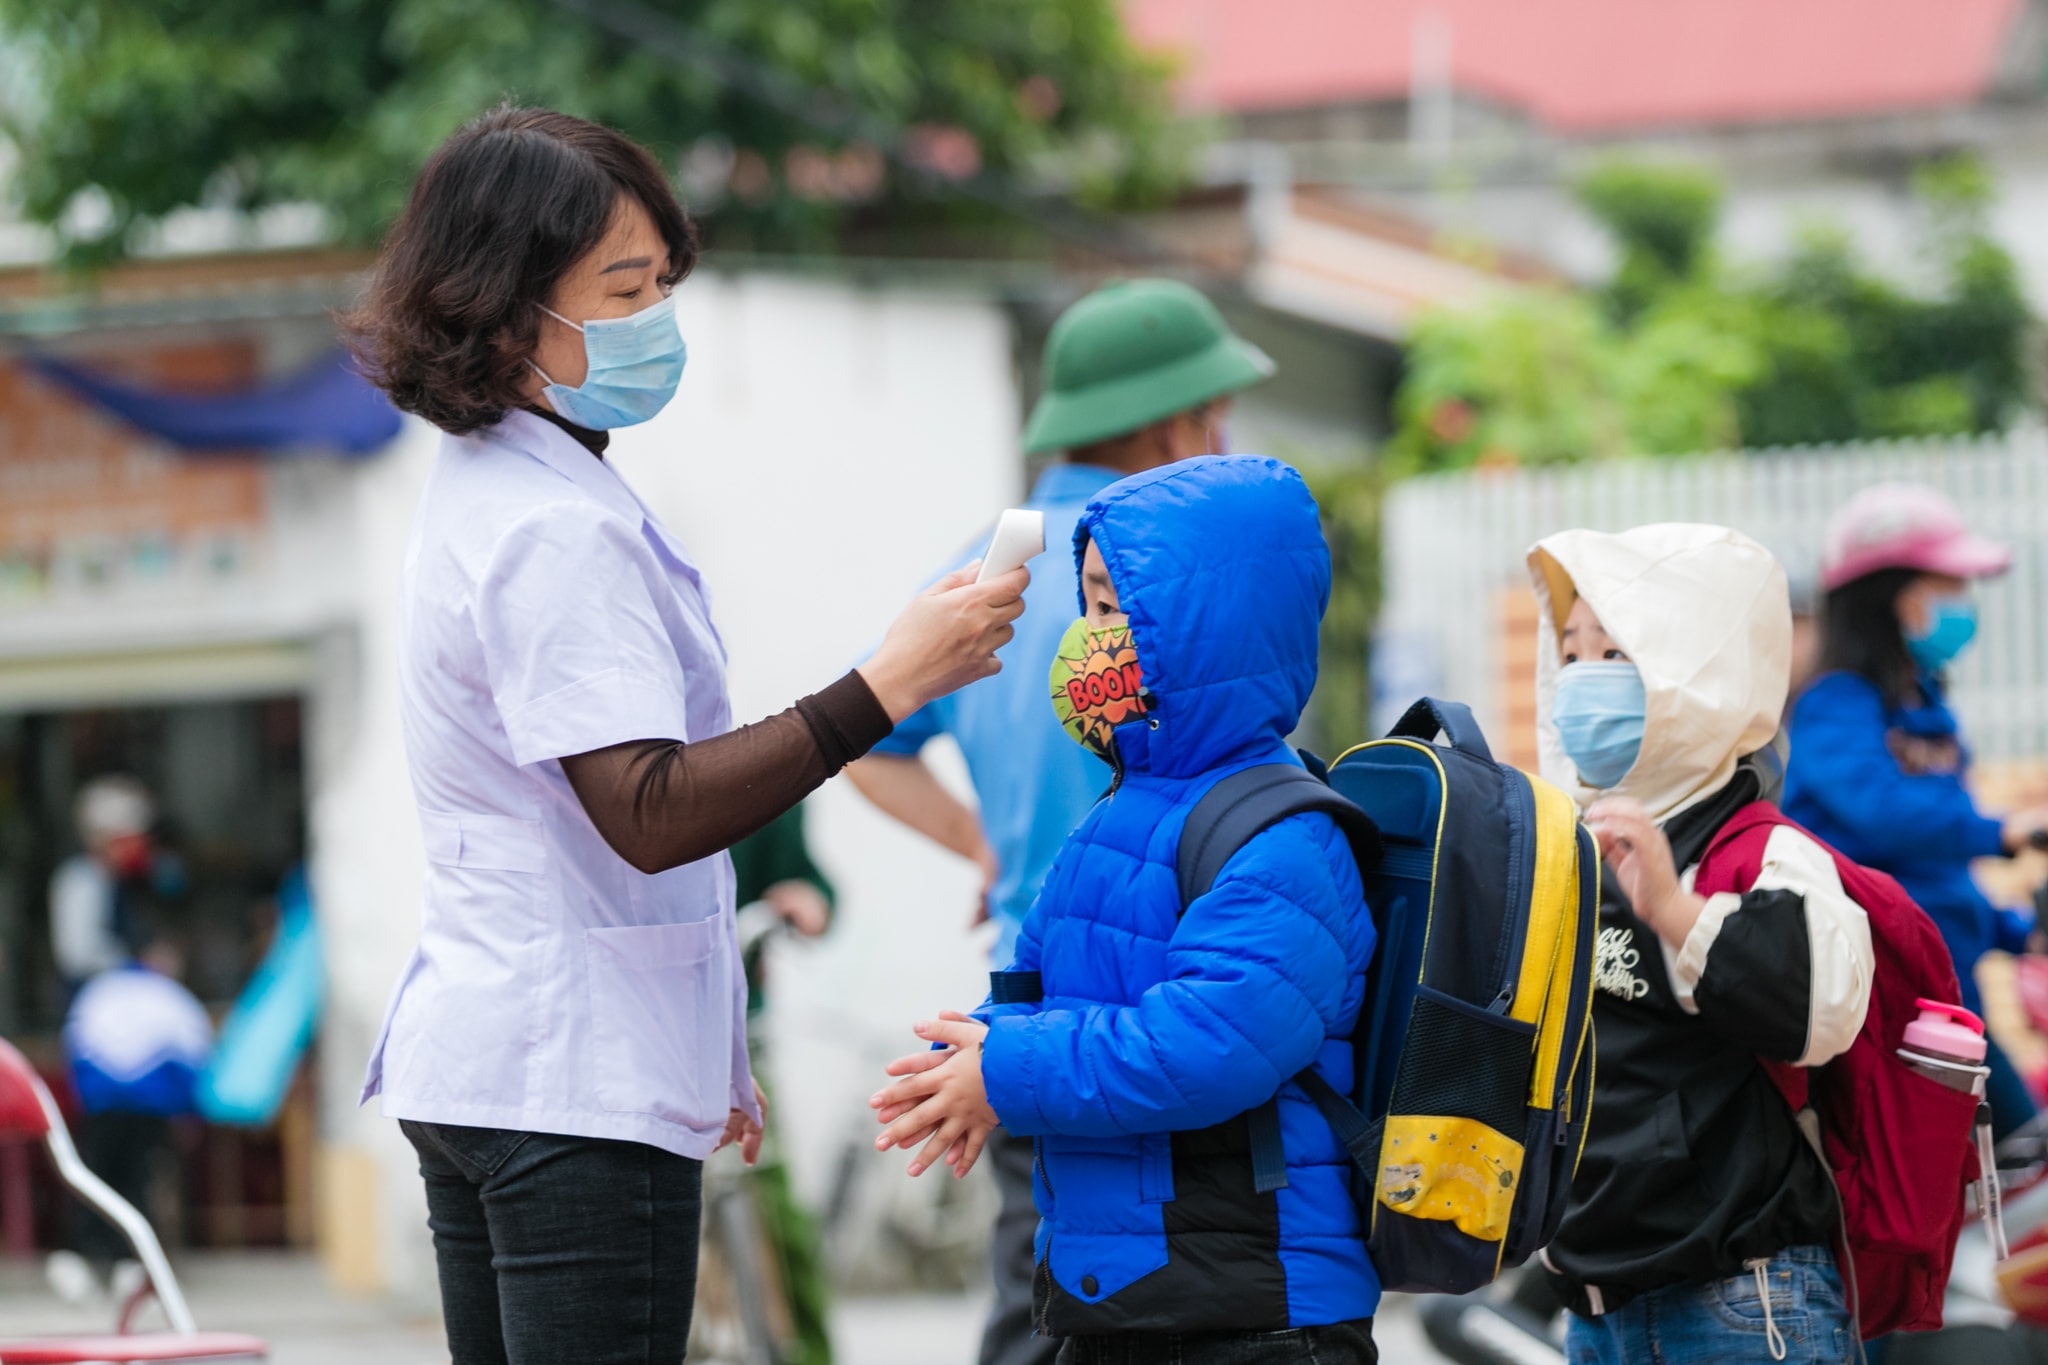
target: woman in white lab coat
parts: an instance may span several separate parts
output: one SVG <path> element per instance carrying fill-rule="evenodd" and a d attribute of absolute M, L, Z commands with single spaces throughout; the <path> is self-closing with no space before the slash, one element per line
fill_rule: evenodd
<path fill-rule="evenodd" d="M 694 232 L 651 155 L 616 132 L 551 111 L 501 107 L 458 132 L 427 163 L 348 330 L 365 370 L 398 404 L 448 433 L 420 505 L 404 568 L 400 671 L 402 717 L 429 864 L 421 939 L 397 986 L 365 1080 L 420 1154 L 454 1365 L 673 1364 L 683 1356 L 694 1284 L 701 1159 L 735 1141 L 751 1160 L 763 1120 L 742 1037 L 745 988 L 734 942 L 731 844 L 788 809 L 926 701 L 988 674 L 1022 604 L 1023 571 L 977 586 L 958 574 L 911 602 L 871 660 L 778 715 L 735 729 L 727 698 L 724 653 L 693 558 L 604 459 L 608 430 L 651 418 L 673 395 L 686 358 L 670 294 L 695 261 Z"/>

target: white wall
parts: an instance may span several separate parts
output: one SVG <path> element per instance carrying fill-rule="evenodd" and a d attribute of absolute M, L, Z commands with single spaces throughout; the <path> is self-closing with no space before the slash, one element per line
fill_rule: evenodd
<path fill-rule="evenodd" d="M 441 438 L 425 423 L 409 418 L 399 438 L 375 459 L 364 463 L 336 511 L 353 529 L 349 574 L 358 595 L 354 622 L 328 631 L 318 642 L 319 669 L 309 695 L 309 858 L 328 976 L 328 996 L 320 1039 L 322 1239 L 337 1275 L 354 1287 L 388 1286 L 424 1311 L 436 1302 L 424 1196 L 410 1148 L 395 1123 L 356 1103 L 366 1063 L 391 990 L 418 934 L 425 857 L 398 720 L 396 611 L 402 558 L 413 511 Z"/>
<path fill-rule="evenodd" d="M 618 433 L 614 460 L 698 558 L 711 587 L 715 620 L 729 648 L 736 720 L 756 720 L 827 684 L 872 648 L 901 604 L 945 559 L 1021 495 L 1019 416 L 1007 315 L 986 299 L 785 277 L 700 273 L 679 290 L 680 317 L 692 354 L 677 400 L 654 422 Z M 840 778 L 813 797 L 807 813 L 812 849 L 841 892 L 836 930 L 818 944 L 790 944 L 773 959 L 771 1035 L 781 1135 L 802 1190 L 816 1197 L 842 1144 L 863 1126 L 881 1058 L 915 1049 L 908 1024 L 942 1007 L 977 1003 L 985 989 L 986 938 L 966 932 L 979 884 L 970 868 L 879 816 Z"/>

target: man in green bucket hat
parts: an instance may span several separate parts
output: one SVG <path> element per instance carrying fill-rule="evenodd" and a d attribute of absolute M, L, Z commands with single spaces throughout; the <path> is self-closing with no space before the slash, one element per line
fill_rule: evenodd
<path fill-rule="evenodd" d="M 1026 453 L 1065 450 L 1070 464 L 1106 467 L 1121 477 L 1189 456 L 1219 452 L 1220 419 L 1234 393 L 1273 376 L 1275 365 L 1261 350 L 1233 334 L 1213 304 L 1196 290 L 1173 280 L 1146 279 L 1110 284 L 1081 299 L 1057 320 L 1048 338 L 1043 361 L 1043 390 L 1024 431 Z"/>
<path fill-rule="evenodd" d="M 1197 290 L 1169 279 L 1144 279 L 1108 284 L 1075 303 L 1054 323 L 1044 351 L 1043 390 L 1023 433 L 1026 452 L 1064 452 L 1040 477 L 1026 505 L 1044 512 L 1048 553 L 1036 560 L 1014 639 L 998 653 L 1004 671 L 923 708 L 847 771 L 858 791 L 894 818 L 977 864 L 985 875 L 981 916 L 997 922 L 993 964 L 1008 966 L 1019 929 L 1060 846 L 1099 796 L 1105 780 L 1101 762 L 1067 736 L 1048 701 L 1046 676 L 1075 611 L 1079 585 L 1068 539 L 1091 498 L 1118 479 L 1181 459 L 1227 451 L 1224 424 L 1233 394 L 1271 376 L 1276 368 L 1267 355 L 1232 332 L 1212 303 Z M 982 1343 L 979 1365 L 1052 1365 L 1058 1342 L 1032 1336 L 1033 1207 L 1031 1143 L 998 1130 L 987 1147 L 1003 1200 L 992 1251 L 996 1298 Z M 980 802 L 978 813 L 950 794 L 919 755 L 924 745 L 942 733 L 953 735 L 965 758 Z M 970 556 L 986 545 L 986 527 L 971 540 Z"/>

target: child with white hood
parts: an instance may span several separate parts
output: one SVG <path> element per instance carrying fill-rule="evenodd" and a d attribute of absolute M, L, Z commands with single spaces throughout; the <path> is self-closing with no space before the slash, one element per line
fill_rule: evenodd
<path fill-rule="evenodd" d="M 1565 1222 L 1543 1257 L 1571 1309 L 1568 1356 L 1574 1362 L 1853 1361 L 1859 1339 L 1831 1248 L 1839 1220 L 1833 1178 L 1759 1058 L 1814 1068 L 1845 1052 L 1863 1028 L 1874 973 L 1871 928 L 1826 848 L 1788 824 L 1756 831 L 1759 874 L 1720 894 L 1697 895 L 1693 881 L 1708 845 L 1738 814 L 1759 821 L 1754 803 L 1774 799 L 1783 767 L 1773 744 L 1788 688 L 1791 626 L 1785 574 L 1766 549 L 1733 530 L 1705 525 L 1651 525 L 1618 534 L 1573 530 L 1541 540 L 1528 556 L 1541 610 L 1537 707 L 1544 777 L 1576 795 L 1604 858 L 1596 971 L 1597 1080 L 1589 1132 Z"/>

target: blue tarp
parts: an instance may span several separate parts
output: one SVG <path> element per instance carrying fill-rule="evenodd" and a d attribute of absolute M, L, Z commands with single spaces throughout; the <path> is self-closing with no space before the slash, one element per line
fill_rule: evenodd
<path fill-rule="evenodd" d="M 209 1122 L 260 1126 L 271 1121 L 282 1104 L 301 1056 L 311 1041 L 321 1011 L 324 979 L 320 938 L 303 866 L 292 869 L 278 892 L 279 922 L 269 951 L 223 1023 L 217 1044 L 197 1086 L 198 1107 Z"/>
<path fill-rule="evenodd" d="M 357 372 L 348 356 L 336 351 L 292 377 L 234 393 L 201 395 L 160 391 L 108 379 L 50 357 L 32 357 L 28 362 L 38 374 L 183 450 L 294 453 L 317 450 L 363 457 L 391 441 L 401 429 L 401 415 Z"/>

